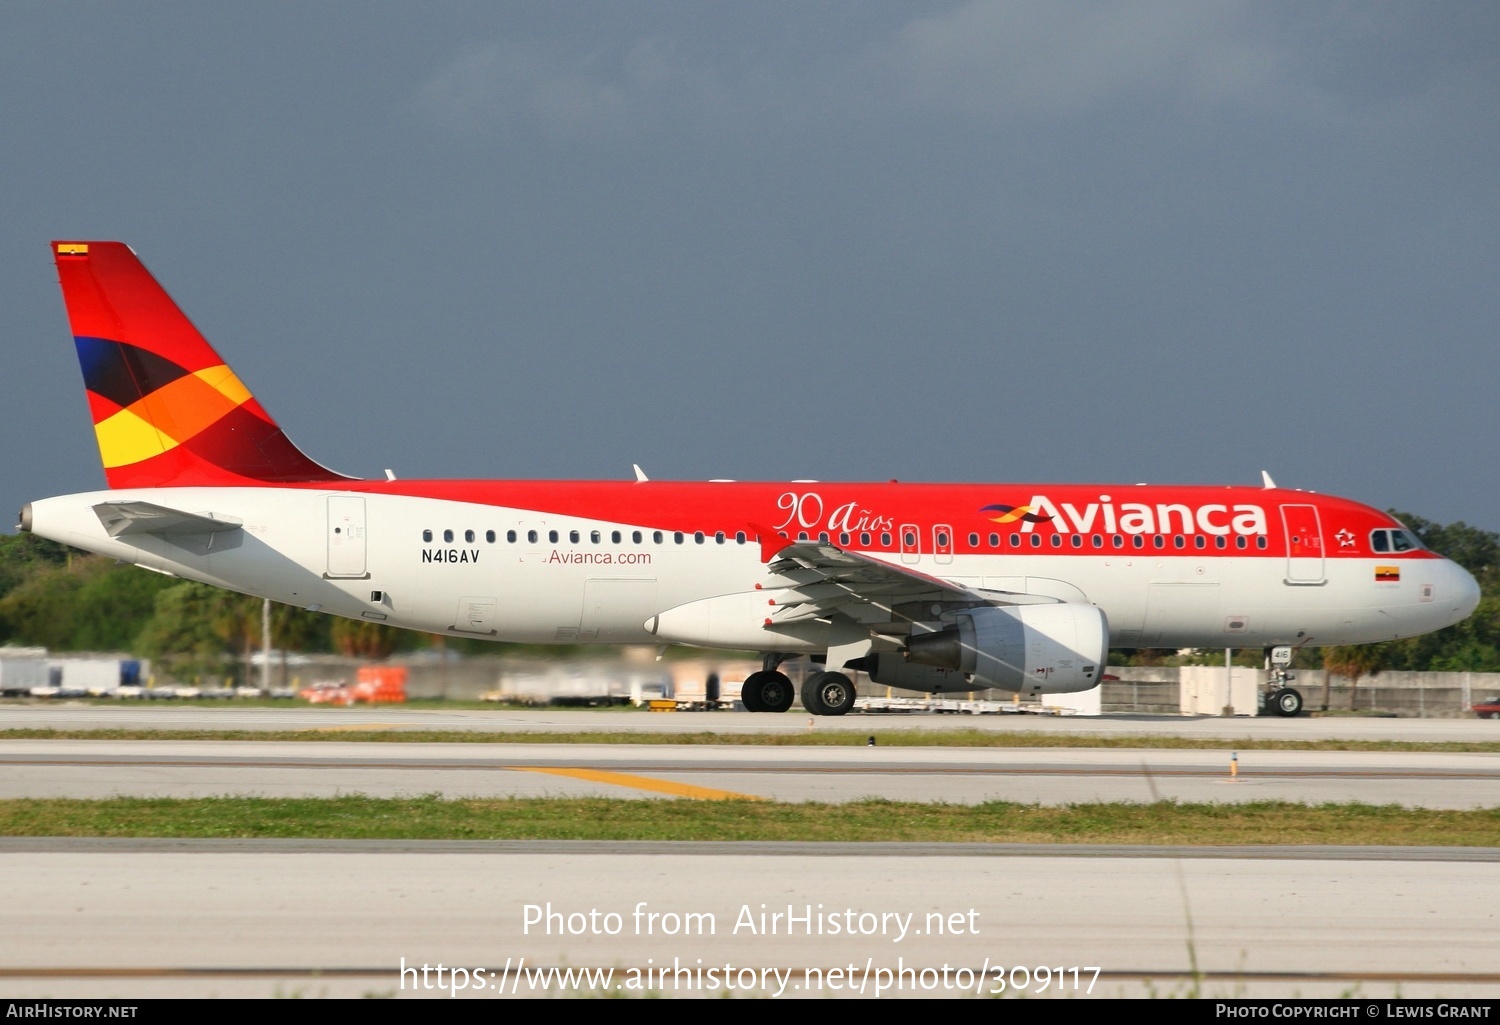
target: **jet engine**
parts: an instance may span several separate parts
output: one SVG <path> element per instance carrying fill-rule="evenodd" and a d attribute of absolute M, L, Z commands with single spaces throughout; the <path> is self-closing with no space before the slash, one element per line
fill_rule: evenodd
<path fill-rule="evenodd" d="M 1091 689 L 1099 683 L 1105 668 L 1109 633 L 1104 612 L 1096 606 L 1073 603 L 1040 605 L 986 606 L 954 612 L 952 624 L 938 631 L 910 636 L 905 654 L 911 670 L 919 666 L 957 671 L 969 675 L 974 686 L 1027 694 L 1075 692 Z M 895 666 L 891 677 L 923 674 L 902 672 Z"/>

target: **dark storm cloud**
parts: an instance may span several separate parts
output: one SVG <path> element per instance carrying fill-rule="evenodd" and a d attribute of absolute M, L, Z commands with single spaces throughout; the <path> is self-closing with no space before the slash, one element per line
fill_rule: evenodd
<path fill-rule="evenodd" d="M 625 476 L 635 461 L 657 476 L 1254 481 L 1264 465 L 1282 482 L 1500 528 L 1490 416 L 1499 307 L 1495 108 L 1500 107 L 1500 18 L 1489 4 L 924 3 L 920 4 L 454 4 L 256 9 L 167 4 L 105 6 L 11 5 L 0 16 L 0 98 L 10 130 L 0 170 L 16 219 L 0 248 L 16 367 L 0 389 L 19 437 L 8 477 L 10 502 L 96 486 L 100 478 L 44 241 L 58 235 L 117 235 L 131 241 L 272 412 L 313 456 L 344 471 L 437 475 Z"/>

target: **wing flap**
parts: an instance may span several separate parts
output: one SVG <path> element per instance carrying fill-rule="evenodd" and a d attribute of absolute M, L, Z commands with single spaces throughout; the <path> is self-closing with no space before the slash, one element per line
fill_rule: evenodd
<path fill-rule="evenodd" d="M 770 617 L 776 626 L 841 615 L 882 632 L 877 624 L 884 622 L 895 632 L 905 632 L 915 620 L 914 604 L 938 604 L 946 609 L 990 605 L 1051 604 L 1060 600 L 1046 595 L 972 588 L 861 553 L 844 550 L 829 543 L 778 539 L 780 543 L 762 544 L 768 572 L 790 586 L 774 593 L 777 607 Z"/>

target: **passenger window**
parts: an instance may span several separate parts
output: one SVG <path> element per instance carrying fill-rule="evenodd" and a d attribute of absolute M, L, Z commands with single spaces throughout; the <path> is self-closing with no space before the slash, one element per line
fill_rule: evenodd
<path fill-rule="evenodd" d="M 1220 535 L 1215 537 L 1215 546 L 1219 549 L 1225 549 L 1227 546 L 1227 540 L 1225 536 Z"/>
<path fill-rule="evenodd" d="M 743 531 L 738 531 L 735 535 L 736 544 L 745 544 L 747 541 L 747 534 Z"/>
<path fill-rule="evenodd" d="M 1062 537 L 1058 534 L 1053 534 L 1051 537 L 1051 546 L 1054 548 L 1062 548 Z"/>
<path fill-rule="evenodd" d="M 674 543 L 679 545 L 684 543 L 684 533 L 679 531 L 680 532 L 674 532 L 673 537 Z"/>
<path fill-rule="evenodd" d="M 1040 535 L 1036 534 L 1031 534 L 1030 539 L 1031 547 L 1036 548 L 1040 548 L 1042 545 L 1042 540 Z"/>
<path fill-rule="evenodd" d="M 1123 535 L 1112 535 L 1112 546 L 1117 549 L 1122 549 L 1125 545 L 1125 540 Z"/>
<path fill-rule="evenodd" d="M 1153 536 L 1153 544 L 1156 549 L 1163 549 L 1165 546 L 1165 536 L 1157 534 Z"/>
<path fill-rule="evenodd" d="M 839 545 L 847 547 L 850 543 L 850 534 L 847 532 L 840 532 L 839 537 Z"/>
<path fill-rule="evenodd" d="M 980 536 L 976 533 L 970 533 L 968 543 L 971 548 L 977 548 L 980 544 Z"/>
<path fill-rule="evenodd" d="M 1242 535 L 1236 537 L 1236 547 L 1240 549 L 1244 549 L 1248 547 L 1247 539 Z"/>
<path fill-rule="evenodd" d="M 1141 535 L 1137 534 L 1132 537 L 1132 544 L 1134 548 L 1141 549 L 1145 547 L 1145 538 Z"/>
<path fill-rule="evenodd" d="M 884 547 L 889 547 L 891 544 L 891 536 L 889 532 L 882 532 L 880 535 L 880 544 Z"/>
<path fill-rule="evenodd" d="M 486 542 L 492 544 L 496 542 L 496 532 L 493 530 L 486 530 Z"/>
<path fill-rule="evenodd" d="M 471 529 L 465 531 L 464 537 L 466 543 L 473 543 L 475 539 L 475 532 Z"/>
<path fill-rule="evenodd" d="M 1096 549 L 1102 549 L 1104 546 L 1104 539 L 1102 535 L 1094 534 L 1092 537 L 1092 546 Z"/>
<path fill-rule="evenodd" d="M 430 543 L 433 537 L 432 531 L 429 529 L 424 529 L 422 532 L 422 538 L 423 542 Z"/>
<path fill-rule="evenodd" d="M 618 545 L 622 539 L 622 533 L 619 531 L 611 531 L 611 542 Z"/>
<path fill-rule="evenodd" d="M 445 543 L 451 543 L 454 539 L 454 532 L 450 529 L 445 529 L 443 533 L 443 539 Z"/>
<path fill-rule="evenodd" d="M 569 533 L 569 541 L 576 544 L 580 539 L 579 531 L 575 530 L 571 530 Z"/>
<path fill-rule="evenodd" d="M 548 533 L 548 538 L 550 543 L 557 543 L 559 538 L 559 533 L 555 530 L 550 530 Z"/>
<path fill-rule="evenodd" d="M 1084 543 L 1081 535 L 1075 534 L 1071 536 L 1071 544 L 1074 549 L 1082 548 Z"/>
<path fill-rule="evenodd" d="M 695 544 L 700 544 L 704 543 L 705 537 L 704 533 L 701 531 L 694 532 L 694 540 Z"/>
<path fill-rule="evenodd" d="M 903 539 L 903 543 L 910 548 L 914 548 L 916 544 L 916 535 L 912 532 L 905 532 Z"/>
<path fill-rule="evenodd" d="M 805 541 L 809 540 L 809 536 L 806 531 L 799 531 L 797 536 L 797 540 L 801 541 Z"/>
<path fill-rule="evenodd" d="M 937 538 L 937 542 L 940 547 L 947 547 L 950 543 L 948 534 L 944 531 L 939 531 Z"/>
<path fill-rule="evenodd" d="M 992 548 L 997 548 L 1000 544 L 1000 535 L 991 532 L 988 537 L 988 545 Z"/>
<path fill-rule="evenodd" d="M 517 540 L 517 532 L 514 530 L 508 530 L 506 536 L 507 543 L 515 543 Z"/>
<path fill-rule="evenodd" d="M 535 530 L 530 530 L 527 534 L 528 543 L 536 543 L 538 540 L 538 532 Z"/>
<path fill-rule="evenodd" d="M 1263 550 L 1268 547 L 1268 541 L 1264 534 L 1256 537 L 1256 547 Z"/>
<path fill-rule="evenodd" d="M 825 531 L 819 533 L 818 538 L 819 542 L 827 543 L 829 540 L 829 534 Z"/>
<path fill-rule="evenodd" d="M 590 532 L 590 539 L 591 543 L 596 544 L 600 543 L 602 539 L 602 536 L 600 531 L 595 530 Z"/>
<path fill-rule="evenodd" d="M 1012 548 L 1021 546 L 1021 535 L 1018 533 L 1012 533 L 1010 536 L 1010 544 Z"/>
<path fill-rule="evenodd" d="M 868 547 L 871 543 L 871 534 L 868 532 L 860 532 L 860 545 L 863 547 Z"/>
<path fill-rule="evenodd" d="M 1182 549 L 1186 546 L 1186 538 L 1182 535 L 1174 535 L 1173 543 L 1175 548 Z"/>
<path fill-rule="evenodd" d="M 660 531 L 655 531 L 653 534 L 653 542 L 656 544 L 660 544 L 664 543 L 664 534 Z"/>
<path fill-rule="evenodd" d="M 716 544 L 724 544 L 726 540 L 726 534 L 722 531 L 715 532 L 715 540 Z"/>
<path fill-rule="evenodd" d="M 639 545 L 643 540 L 643 536 L 641 531 L 632 531 L 632 542 Z"/>

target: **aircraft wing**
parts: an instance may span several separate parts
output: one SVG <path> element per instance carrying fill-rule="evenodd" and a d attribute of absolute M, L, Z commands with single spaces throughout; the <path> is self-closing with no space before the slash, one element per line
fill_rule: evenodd
<path fill-rule="evenodd" d="M 93 509 L 111 538 L 137 534 L 150 534 L 163 536 L 211 534 L 241 529 L 242 524 L 236 520 L 217 517 L 207 513 L 190 513 L 142 501 L 119 501 L 96 504 Z"/>
<path fill-rule="evenodd" d="M 984 605 L 1053 604 L 1061 600 L 1051 596 L 973 588 L 856 552 L 847 551 L 827 542 L 788 541 L 757 527 L 763 538 L 762 554 L 769 572 L 792 586 L 776 593 L 777 608 L 770 618 L 777 625 L 840 615 L 882 633 L 907 633 L 911 622 L 933 620 L 931 605 L 938 604 L 946 610 Z"/>

